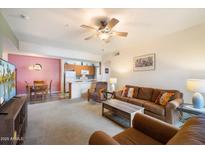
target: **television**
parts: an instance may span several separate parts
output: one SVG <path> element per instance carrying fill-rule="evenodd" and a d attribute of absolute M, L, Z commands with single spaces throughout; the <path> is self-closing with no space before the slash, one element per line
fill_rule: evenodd
<path fill-rule="evenodd" d="M 9 100 L 15 96 L 16 96 L 16 69 L 15 65 L 12 64 L 0 58 L 0 108 L 2 108 L 2 106 L 9 102 Z"/>

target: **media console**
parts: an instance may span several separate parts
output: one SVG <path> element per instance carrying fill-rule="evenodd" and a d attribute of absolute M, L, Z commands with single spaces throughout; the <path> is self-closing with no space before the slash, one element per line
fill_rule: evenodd
<path fill-rule="evenodd" d="M 9 145 L 22 144 L 24 140 L 27 124 L 27 97 L 25 96 L 19 96 L 11 99 L 9 103 L 0 111 L 3 114 L 0 114 L 0 145 L 4 144 Z"/>

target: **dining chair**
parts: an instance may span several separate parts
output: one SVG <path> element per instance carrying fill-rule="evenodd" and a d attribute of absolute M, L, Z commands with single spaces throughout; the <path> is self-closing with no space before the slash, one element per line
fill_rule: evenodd
<path fill-rule="evenodd" d="M 50 95 L 51 97 L 51 92 L 52 88 L 51 90 L 52 86 L 52 80 L 50 80 L 49 89 Z"/>
<path fill-rule="evenodd" d="M 34 84 L 34 89 L 35 97 L 36 99 L 39 94 L 41 96 L 41 100 L 42 99 L 46 96 L 48 87 L 47 85 L 40 85 L 36 84 L 35 86 Z"/>
<path fill-rule="evenodd" d="M 25 82 L 26 88 L 26 94 L 28 95 L 30 90 L 29 89 L 29 84 L 26 80 Z"/>
<path fill-rule="evenodd" d="M 35 99 L 37 99 L 37 96 L 40 95 L 42 100 L 45 96 L 46 96 L 48 87 L 49 86 L 45 84 L 45 81 L 41 80 L 35 80 L 33 81 L 34 85 L 34 89 Z"/>
<path fill-rule="evenodd" d="M 31 100 L 32 94 L 33 92 L 34 94 L 34 89 L 31 85 L 30 87 L 29 84 L 26 80 L 25 82 L 26 88 L 26 93 L 29 97 Z"/>

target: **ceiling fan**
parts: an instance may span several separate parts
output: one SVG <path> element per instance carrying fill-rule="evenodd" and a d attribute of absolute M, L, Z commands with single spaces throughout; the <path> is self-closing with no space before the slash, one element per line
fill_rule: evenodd
<path fill-rule="evenodd" d="M 85 40 L 89 40 L 96 36 L 107 43 L 109 42 L 109 40 L 112 36 L 116 36 L 127 37 L 128 33 L 126 32 L 117 32 L 112 30 L 114 26 L 116 26 L 119 22 L 119 20 L 115 18 L 112 18 L 112 19 L 108 21 L 104 20 L 100 21 L 100 26 L 97 28 L 90 26 L 85 25 L 81 25 L 80 27 L 92 30 L 96 31 L 95 32 L 94 34 L 90 36 L 85 38 Z"/>

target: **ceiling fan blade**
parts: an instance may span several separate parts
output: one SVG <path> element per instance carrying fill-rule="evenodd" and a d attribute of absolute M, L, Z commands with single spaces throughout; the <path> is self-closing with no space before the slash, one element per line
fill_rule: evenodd
<path fill-rule="evenodd" d="M 89 40 L 95 36 L 97 34 L 94 34 L 90 36 L 85 38 L 85 40 Z"/>
<path fill-rule="evenodd" d="M 89 29 L 96 30 L 98 30 L 96 28 L 89 26 L 85 25 L 81 25 L 80 27 Z"/>
<path fill-rule="evenodd" d="M 112 18 L 108 23 L 106 27 L 107 28 L 108 28 L 111 30 L 118 22 L 119 24 L 119 20 L 115 18 Z"/>
<path fill-rule="evenodd" d="M 114 37 L 115 36 L 118 36 L 127 37 L 128 33 L 126 32 L 113 32 Z"/>

